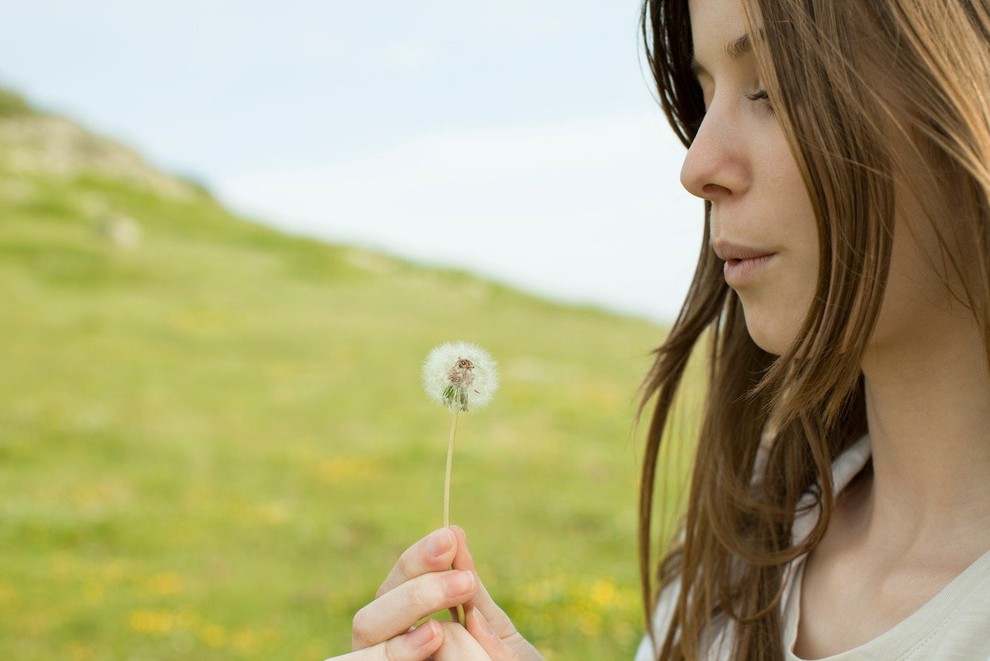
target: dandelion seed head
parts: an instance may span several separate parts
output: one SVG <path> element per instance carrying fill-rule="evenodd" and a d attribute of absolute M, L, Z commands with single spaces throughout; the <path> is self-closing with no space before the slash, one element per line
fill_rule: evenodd
<path fill-rule="evenodd" d="M 424 389 L 430 398 L 442 406 L 453 411 L 464 411 L 475 410 L 487 404 L 492 398 L 498 387 L 496 363 L 489 353 L 477 345 L 465 342 L 454 342 L 441 345 L 433 349 L 427 357 L 423 368 L 422 379 Z"/>

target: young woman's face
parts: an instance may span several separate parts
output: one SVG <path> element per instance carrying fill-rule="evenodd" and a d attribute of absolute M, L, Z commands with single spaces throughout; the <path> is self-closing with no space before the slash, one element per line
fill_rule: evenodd
<path fill-rule="evenodd" d="M 724 278 L 741 299 L 748 331 L 756 344 L 770 353 L 782 354 L 794 340 L 815 296 L 819 262 L 817 226 L 811 201 L 785 137 L 768 101 L 749 42 L 739 0 L 689 0 L 696 75 L 704 94 L 707 112 L 683 165 L 680 179 L 688 191 L 711 202 L 710 232 L 714 253 L 725 262 Z M 925 209 L 935 218 L 952 218 L 953 209 L 928 161 L 907 147 L 903 133 L 891 137 L 902 170 L 895 178 L 895 229 L 888 282 L 881 311 L 870 342 L 872 347 L 925 346 L 949 336 L 949 327 L 967 314 L 954 300 L 948 288 L 961 292 L 962 280 L 948 271 L 943 253 Z M 976 258 L 957 242 L 955 251 L 964 268 L 972 268 Z"/>
<path fill-rule="evenodd" d="M 819 260 L 817 230 L 813 208 L 792 153 L 766 96 L 754 57 L 748 43 L 745 22 L 737 0 L 689 0 L 696 74 L 704 94 L 707 112 L 683 165 L 680 181 L 690 193 L 711 202 L 710 231 L 713 251 L 725 262 L 725 280 L 741 299 L 748 331 L 756 344 L 770 353 L 781 354 L 794 339 L 811 304 L 816 286 Z"/>

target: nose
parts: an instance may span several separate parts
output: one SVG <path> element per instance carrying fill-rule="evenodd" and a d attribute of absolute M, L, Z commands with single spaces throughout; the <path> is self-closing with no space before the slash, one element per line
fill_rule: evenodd
<path fill-rule="evenodd" d="M 694 196 L 716 203 L 743 192 L 748 180 L 748 169 L 744 154 L 745 137 L 731 111 L 713 104 L 709 109 L 689 149 L 682 166 L 680 180 L 685 189 Z"/>

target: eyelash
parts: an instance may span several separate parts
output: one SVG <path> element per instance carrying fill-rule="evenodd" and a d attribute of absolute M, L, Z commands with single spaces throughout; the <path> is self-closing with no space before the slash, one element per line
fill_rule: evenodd
<path fill-rule="evenodd" d="M 764 101 L 766 102 L 765 107 L 766 112 L 771 115 L 774 115 L 774 109 L 770 102 L 766 90 L 759 90 L 753 93 L 744 94 L 744 96 L 747 100 L 755 102 Z M 700 117 L 690 123 L 688 127 L 695 135 L 699 130 L 705 116 L 705 112 Z"/>
<path fill-rule="evenodd" d="M 764 101 L 766 102 L 766 109 L 771 115 L 774 112 L 767 93 L 766 90 L 760 90 L 751 94 L 745 94 L 745 98 L 753 102 Z"/>

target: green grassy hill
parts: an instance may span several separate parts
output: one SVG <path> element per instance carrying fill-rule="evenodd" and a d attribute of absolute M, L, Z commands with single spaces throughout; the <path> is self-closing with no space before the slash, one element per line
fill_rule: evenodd
<path fill-rule="evenodd" d="M 451 518 L 467 530 L 487 584 L 524 632 L 552 659 L 629 659 L 641 635 L 634 544 L 638 444 L 631 431 L 636 389 L 662 332 L 647 322 L 547 302 L 462 273 L 424 268 L 361 250 L 290 237 L 229 214 L 200 187 L 155 171 L 132 152 L 60 118 L 34 113 L 14 94 L 0 96 L 0 566 L 0 659 L 319 659 L 349 650 L 351 616 L 370 598 L 403 547 L 441 524 L 443 467 L 448 419 L 419 389 L 419 369 L 429 349 L 445 340 L 464 339 L 485 345 L 500 362 L 502 389 L 489 408 L 462 418 L 455 465 Z"/>

